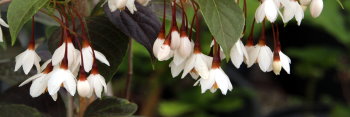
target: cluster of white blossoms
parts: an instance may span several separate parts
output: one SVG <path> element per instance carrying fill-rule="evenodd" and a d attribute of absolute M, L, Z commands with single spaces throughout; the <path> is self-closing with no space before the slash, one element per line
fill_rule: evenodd
<path fill-rule="evenodd" d="M 225 58 L 222 48 L 214 40 L 210 46 L 214 55 L 209 56 L 202 53 L 200 48 L 199 35 L 200 32 L 197 14 L 198 6 L 195 1 L 190 1 L 195 11 L 195 16 L 193 19 L 191 27 L 189 28 L 186 14 L 183 8 L 182 11 L 182 24 L 179 31 L 176 20 L 176 6 L 183 6 L 184 1 L 180 0 L 174 1 L 172 3 L 172 21 L 169 34 L 165 35 L 165 5 L 164 7 L 163 26 L 153 46 L 153 55 L 160 61 L 164 61 L 173 58 L 171 63 L 169 65 L 173 77 L 177 77 L 182 72 L 181 78 L 185 78 L 188 74 L 197 81 L 194 86 L 201 85 L 202 94 L 208 90 L 214 92 L 219 88 L 224 96 L 227 92 L 232 90 L 232 85 L 229 78 L 221 68 L 220 65 L 221 60 Z M 299 26 L 304 16 L 304 11 L 309 4 L 312 17 L 318 17 L 321 13 L 323 6 L 323 0 L 300 0 L 299 2 L 295 0 L 262 0 L 261 5 L 257 8 L 255 16 L 255 22 L 259 23 L 263 22 L 263 29 L 258 44 L 254 45 L 253 36 L 254 22 L 252 26 L 252 31 L 245 46 L 239 38 L 230 50 L 230 56 L 232 64 L 239 69 L 242 63 L 246 63 L 248 68 L 252 66 L 256 63 L 264 73 L 273 71 L 276 75 L 280 74 L 282 68 L 290 75 L 290 66 L 291 62 L 290 58 L 283 53 L 280 46 L 278 26 L 272 23 L 276 21 L 278 14 L 282 15 L 282 20 L 286 23 L 294 17 L 297 21 Z M 265 19 L 270 20 L 273 30 L 274 48 L 273 52 L 266 44 L 265 26 Z M 195 19 L 197 24 L 196 33 L 196 41 L 191 40 L 193 24 L 194 24 Z M 283 14 L 279 11 L 283 9 Z"/>
<path fill-rule="evenodd" d="M 302 20 L 304 17 L 304 12 L 307 8 L 309 6 L 310 8 L 310 12 L 312 17 L 316 18 L 317 17 L 321 14 L 323 7 L 323 0 L 261 0 L 261 4 L 257 9 L 255 15 L 256 22 L 258 23 L 262 22 L 265 18 L 271 22 L 275 22 L 278 16 L 278 14 L 280 15 L 284 23 L 286 23 L 290 21 L 294 17 L 298 24 L 299 25 L 300 25 Z"/>
<path fill-rule="evenodd" d="M 214 57 L 203 54 L 201 50 L 199 36 L 200 31 L 199 28 L 199 20 L 197 16 L 198 6 L 193 0 L 193 6 L 196 12 L 192 22 L 191 29 L 193 28 L 194 21 L 196 21 L 196 37 L 195 41 L 191 40 L 192 34 L 192 30 L 188 30 L 188 23 L 186 14 L 183 8 L 182 11 L 182 24 L 179 31 L 176 21 L 176 4 L 175 0 L 172 4 L 172 24 L 168 35 L 165 34 L 165 23 L 164 19 L 162 28 L 153 46 L 153 52 L 155 57 L 160 61 L 164 61 L 173 58 L 173 59 L 169 66 L 171 69 L 171 73 L 173 77 L 178 77 L 182 71 L 181 78 L 185 78 L 188 74 L 194 79 L 198 81 L 194 85 L 200 85 L 203 93 L 208 90 L 215 92 L 219 88 L 223 94 L 226 94 L 228 90 L 232 90 L 232 85 L 229 78 L 221 68 L 220 65 L 221 60 L 220 57 L 220 52 L 216 49 L 212 50 L 215 51 Z M 238 44 L 238 47 L 233 47 L 233 53 L 235 56 L 245 52 L 241 51 L 241 46 L 244 47 L 243 44 L 241 45 Z M 165 5 L 164 7 L 164 16 L 165 18 Z"/>
<path fill-rule="evenodd" d="M 27 75 L 35 64 L 37 74 L 29 78 L 19 85 L 20 87 L 32 81 L 30 88 L 30 95 L 33 97 L 38 97 L 46 91 L 52 96 L 53 100 L 57 101 L 57 94 L 60 88 L 64 87 L 70 95 L 74 96 L 77 90 L 79 96 L 84 97 L 91 97 L 94 93 L 97 97 L 101 98 L 102 91 L 106 92 L 107 88 L 105 80 L 103 76 L 99 72 L 97 66 L 96 59 L 108 66 L 110 65 L 108 61 L 104 55 L 100 52 L 93 49 L 90 43 L 87 38 L 84 25 L 82 25 L 82 34 L 81 38 L 74 36 L 66 29 L 62 32 L 62 38 L 60 46 L 54 51 L 52 58 L 47 61 L 40 66 L 39 61 L 40 63 L 41 59 L 35 51 L 34 26 L 34 17 L 33 20 L 33 28 L 32 37 L 29 42 L 27 50 L 17 56 L 16 55 L 16 60 L 15 71 L 17 71 L 21 66 Z M 78 45 L 78 49 L 77 49 L 75 45 Z M 91 75 L 87 75 L 88 72 Z M 70 19 L 73 21 L 75 19 Z"/>
<path fill-rule="evenodd" d="M 133 13 L 137 11 L 137 10 L 135 6 L 135 1 L 135 0 L 109 0 L 105 1 L 108 2 L 108 6 L 111 12 L 113 12 L 117 10 L 121 10 L 120 11 L 125 9 L 126 7 L 130 12 L 131 14 L 135 14 Z M 142 5 L 145 6 L 152 0 L 136 0 L 136 1 L 137 2 Z"/>

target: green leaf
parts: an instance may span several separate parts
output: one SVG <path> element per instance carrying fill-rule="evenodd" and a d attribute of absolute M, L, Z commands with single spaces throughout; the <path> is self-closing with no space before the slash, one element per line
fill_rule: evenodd
<path fill-rule="evenodd" d="M 105 64 L 99 64 L 99 69 L 100 73 L 104 76 L 107 82 L 112 78 L 117 71 L 120 63 L 122 62 L 123 57 L 124 57 L 128 47 L 128 43 L 129 41 L 127 36 L 121 32 L 116 28 L 114 26 L 107 18 L 108 17 L 101 16 L 97 16 L 99 17 L 94 17 L 87 19 L 87 23 L 89 31 L 90 38 L 92 42 L 94 49 L 99 51 L 103 53 L 106 57 L 110 63 L 110 66 L 106 66 Z"/>
<path fill-rule="evenodd" d="M 120 98 L 112 97 L 106 97 L 102 99 L 94 101 L 92 104 L 90 104 L 85 113 L 85 117 L 127 117 L 131 116 L 135 113 L 137 109 L 137 105 L 134 103 L 128 101 L 128 100 Z"/>
<path fill-rule="evenodd" d="M 12 43 L 13 46 L 15 42 L 18 34 L 21 29 L 25 23 L 29 21 L 39 10 L 47 4 L 50 0 L 12 0 L 12 1 L 9 6 L 7 16 L 10 31 Z"/>
<path fill-rule="evenodd" d="M 229 60 L 229 54 L 230 50 L 239 38 L 243 37 L 242 36 L 244 24 L 244 16 L 243 12 L 240 8 L 234 1 L 235 0 L 197 0 L 206 23 L 210 31 L 215 38 L 218 43 L 219 44 L 220 44 L 223 49 L 225 54 L 226 54 L 226 59 Z"/>
<path fill-rule="evenodd" d="M 0 116 L 3 117 L 40 117 L 42 116 L 40 112 L 36 109 L 28 106 L 17 104 L 8 104 L 4 105 L 0 105 Z"/>

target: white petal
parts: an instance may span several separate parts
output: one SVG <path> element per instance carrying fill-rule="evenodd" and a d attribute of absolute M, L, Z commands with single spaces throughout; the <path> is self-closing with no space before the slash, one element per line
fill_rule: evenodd
<path fill-rule="evenodd" d="M 25 74 L 28 74 L 32 67 L 33 67 L 35 60 L 35 53 L 36 55 L 35 51 L 31 50 L 28 50 L 26 55 L 22 57 L 24 58 L 22 60 L 23 70 Z"/>
<path fill-rule="evenodd" d="M 84 64 L 84 69 L 87 73 L 88 72 L 92 69 L 93 62 L 93 59 L 92 50 L 90 46 L 88 47 L 86 47 L 82 49 L 83 60 Z"/>
<path fill-rule="evenodd" d="M 76 79 L 75 79 L 73 74 L 69 71 L 70 74 L 67 74 L 69 73 L 66 74 L 70 76 L 66 77 L 65 81 L 63 83 L 64 86 L 67 91 L 68 91 L 73 97 L 76 91 Z"/>
<path fill-rule="evenodd" d="M 232 89 L 232 85 L 229 79 L 229 78 L 221 68 L 218 69 L 215 70 L 217 70 L 216 72 L 215 81 L 220 89 L 222 93 L 222 94 L 226 95 L 228 89 L 229 91 L 231 86 L 231 91 Z"/>
<path fill-rule="evenodd" d="M 9 28 L 9 26 L 1 17 L 0 20 L 0 25 L 4 26 L 5 27 Z"/>
<path fill-rule="evenodd" d="M 161 39 L 157 38 L 154 43 L 153 46 L 153 53 L 156 58 L 158 56 L 158 52 L 160 48 L 163 44 L 165 40 L 166 39 Z"/>
<path fill-rule="evenodd" d="M 265 7 L 265 4 L 261 4 L 257 9 L 255 13 L 255 18 L 257 23 L 261 23 L 263 21 L 265 17 L 265 13 L 263 8 Z"/>
<path fill-rule="evenodd" d="M 191 72 L 190 73 L 191 77 L 196 80 L 197 78 L 198 80 L 199 74 Z"/>
<path fill-rule="evenodd" d="M 242 51 L 244 51 L 239 47 L 240 46 L 236 44 L 231 48 L 230 53 L 231 61 L 236 68 L 239 68 L 242 63 L 244 59 L 244 56 Z"/>
<path fill-rule="evenodd" d="M 68 67 L 71 67 L 74 62 L 76 59 L 77 56 L 76 53 L 77 48 L 76 50 L 74 46 L 72 43 L 68 43 L 68 48 L 67 46 L 68 52 L 67 50 L 68 54 L 67 52 L 68 63 Z"/>
<path fill-rule="evenodd" d="M 283 0 L 283 2 L 282 2 L 284 6 L 283 16 L 284 20 L 283 22 L 286 23 L 290 21 L 294 16 L 295 15 L 296 7 L 293 1 L 292 3 L 290 0 Z"/>
<path fill-rule="evenodd" d="M 23 52 L 15 57 L 15 60 L 16 62 L 14 71 L 16 71 L 21 67 L 24 56 L 26 56 L 27 52 L 27 50 Z"/>
<path fill-rule="evenodd" d="M 277 18 L 278 13 L 277 9 L 278 11 L 276 4 L 272 1 L 274 0 L 264 0 L 266 1 L 262 4 L 266 4 L 264 8 L 264 11 L 268 20 L 271 22 L 274 22 Z"/>
<path fill-rule="evenodd" d="M 58 94 L 57 93 L 52 95 L 51 96 L 54 101 L 56 101 L 57 100 Z"/>
<path fill-rule="evenodd" d="M 207 63 L 205 59 L 202 58 L 205 58 L 201 56 L 203 56 L 203 54 L 199 54 L 195 56 L 197 57 L 196 58 L 194 67 L 195 69 L 198 73 L 203 79 L 207 79 L 209 76 L 209 69 Z"/>
<path fill-rule="evenodd" d="M 55 66 L 59 64 L 63 59 L 65 54 L 65 44 L 64 42 L 61 46 L 56 49 L 52 57 L 52 65 Z"/>
<path fill-rule="evenodd" d="M 216 72 L 215 70 L 211 69 L 209 73 L 209 77 L 206 79 L 201 78 L 200 81 L 202 92 L 203 93 L 207 90 L 212 88 L 215 82 L 215 78 Z"/>
<path fill-rule="evenodd" d="M 3 32 L 1 26 L 0 29 L 0 42 L 3 42 Z"/>
<path fill-rule="evenodd" d="M 172 31 L 171 34 L 171 49 L 175 50 L 176 49 L 179 47 L 181 42 L 180 41 L 180 35 L 178 31 Z"/>
<path fill-rule="evenodd" d="M 302 8 L 299 4 L 295 3 L 297 4 L 296 9 L 295 18 L 298 23 L 298 25 L 300 25 L 302 20 L 304 17 L 304 12 Z"/>
<path fill-rule="evenodd" d="M 33 97 L 37 97 L 44 93 L 47 87 L 48 79 L 47 75 L 44 75 L 34 80 L 30 88 L 30 95 Z"/>
<path fill-rule="evenodd" d="M 26 84 L 38 78 L 43 76 L 45 74 L 39 73 L 41 74 L 37 74 L 27 79 L 18 86 L 21 87 Z"/>
<path fill-rule="evenodd" d="M 272 62 L 273 53 L 272 52 L 270 48 L 266 46 L 262 46 L 259 52 L 258 59 L 257 58 L 260 69 L 264 72 L 267 72 Z"/>
<path fill-rule="evenodd" d="M 188 60 L 187 59 L 186 63 L 184 67 L 184 71 L 181 77 L 182 78 L 184 78 L 194 67 L 196 59 L 196 54 L 192 54 Z"/>
<path fill-rule="evenodd" d="M 179 54 L 184 58 L 188 58 L 186 57 L 190 56 L 193 51 L 193 48 L 191 42 L 188 38 L 187 36 L 185 37 L 183 37 L 179 40 L 181 40 L 181 43 L 179 49 Z"/>
<path fill-rule="evenodd" d="M 48 60 L 42 64 L 43 65 L 39 68 L 41 68 L 40 72 L 44 71 L 49 63 L 51 63 L 51 59 Z"/>
<path fill-rule="evenodd" d="M 179 65 L 185 61 L 187 57 L 183 57 L 180 53 L 180 52 L 178 49 L 174 51 L 174 59 L 173 60 L 174 64 L 178 66 Z"/>
<path fill-rule="evenodd" d="M 91 93 L 90 92 L 92 91 L 89 83 L 87 80 L 81 81 L 82 80 L 78 80 L 77 85 L 77 89 L 79 96 L 84 97 L 88 97 Z"/>
<path fill-rule="evenodd" d="M 256 63 L 260 49 L 260 46 L 245 46 L 246 49 L 249 57 L 249 60 L 247 61 L 246 62 L 248 68 L 250 67 L 255 63 Z"/>
<path fill-rule="evenodd" d="M 323 9 L 323 0 L 312 0 L 311 4 L 310 5 L 310 12 L 313 18 L 314 17 L 315 18 L 319 16 L 321 13 Z"/>
<path fill-rule="evenodd" d="M 183 63 L 181 63 L 178 65 L 175 64 L 173 60 L 170 64 L 172 77 L 174 78 L 178 76 L 184 68 L 185 66 L 185 64 Z"/>
<path fill-rule="evenodd" d="M 283 69 L 285 69 L 285 70 L 289 75 L 290 73 L 290 69 L 291 59 L 283 53 L 281 52 L 279 52 L 281 63 Z"/>
<path fill-rule="evenodd" d="M 110 66 L 110 64 L 108 60 L 106 58 L 101 52 L 94 50 L 96 58 L 96 59 L 105 64 L 108 66 Z"/>
<path fill-rule="evenodd" d="M 171 53 L 171 49 L 169 45 L 165 45 L 163 44 L 160 49 L 158 55 L 158 57 L 157 57 L 159 61 L 169 60 L 167 59 Z"/>
<path fill-rule="evenodd" d="M 136 8 L 135 6 L 135 2 L 134 4 L 135 0 L 128 0 L 126 6 L 131 13 L 131 14 L 135 14 L 133 13 L 138 10 Z"/>

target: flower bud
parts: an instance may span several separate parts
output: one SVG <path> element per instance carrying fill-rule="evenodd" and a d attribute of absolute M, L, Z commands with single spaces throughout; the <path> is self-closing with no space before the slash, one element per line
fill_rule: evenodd
<path fill-rule="evenodd" d="M 312 0 L 310 7 L 310 12 L 312 16 L 312 17 L 316 18 L 317 17 L 321 14 L 323 7 L 323 0 Z"/>

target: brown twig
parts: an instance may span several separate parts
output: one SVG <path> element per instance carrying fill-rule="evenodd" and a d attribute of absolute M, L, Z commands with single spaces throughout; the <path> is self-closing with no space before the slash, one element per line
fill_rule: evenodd
<path fill-rule="evenodd" d="M 126 83 L 125 94 L 125 98 L 128 100 L 130 100 L 131 94 L 131 85 L 133 73 L 133 59 L 132 44 L 132 40 L 130 37 L 129 42 L 128 57 L 128 71 Z"/>

